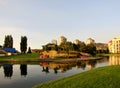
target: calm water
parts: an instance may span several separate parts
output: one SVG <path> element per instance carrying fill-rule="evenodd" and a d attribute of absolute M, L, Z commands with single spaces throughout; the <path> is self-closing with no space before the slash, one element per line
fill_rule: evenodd
<path fill-rule="evenodd" d="M 41 83 L 46 82 L 52 80 L 53 80 L 67 76 L 69 76 L 74 74 L 83 72 L 89 70 L 99 67 L 111 65 L 120 65 L 120 56 L 113 56 L 109 57 L 104 57 L 104 58 L 100 60 L 86 61 L 72 62 L 62 63 L 46 62 L 41 62 L 38 64 L 33 64 L 29 63 L 27 64 L 0 64 L 0 88 L 30 88 L 35 85 Z"/>

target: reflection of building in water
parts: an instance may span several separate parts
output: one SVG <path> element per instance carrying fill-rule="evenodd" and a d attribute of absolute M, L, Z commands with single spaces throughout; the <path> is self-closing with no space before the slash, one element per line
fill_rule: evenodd
<path fill-rule="evenodd" d="M 93 69 L 95 66 L 97 62 L 95 61 L 97 60 L 90 60 L 89 62 L 88 60 L 86 67 L 90 68 L 88 69 Z"/>
<path fill-rule="evenodd" d="M 58 73 L 58 70 L 59 72 L 66 72 L 68 70 L 72 68 L 73 64 L 70 63 L 68 64 L 69 63 L 41 62 L 40 65 L 43 66 L 43 70 L 42 71 L 46 72 L 46 67 L 48 68 L 49 67 L 49 68 L 52 68 L 54 71 L 55 74 Z M 48 72 L 50 72 L 48 71 Z M 49 70 L 49 69 L 48 69 Z"/>
<path fill-rule="evenodd" d="M 25 64 L 21 64 L 20 67 L 21 72 L 21 76 L 26 76 L 27 74 L 27 65 Z"/>
<path fill-rule="evenodd" d="M 3 65 L 4 73 L 5 77 L 10 77 L 11 79 L 13 72 L 13 65 L 11 64 L 5 64 Z"/>
<path fill-rule="evenodd" d="M 109 59 L 109 65 L 120 65 L 120 56 L 110 56 Z"/>
<path fill-rule="evenodd" d="M 89 70 L 93 69 L 92 65 L 87 64 L 86 66 Z"/>

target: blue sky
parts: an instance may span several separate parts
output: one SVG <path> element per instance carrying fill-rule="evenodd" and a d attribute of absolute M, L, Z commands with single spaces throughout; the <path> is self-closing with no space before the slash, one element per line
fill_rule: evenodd
<path fill-rule="evenodd" d="M 76 39 L 78 39 L 85 42 L 89 37 L 93 38 L 96 42 L 99 42 L 106 43 L 111 39 L 120 35 L 120 0 L 0 0 L 0 45 L 3 45 L 3 43 L 5 35 L 12 35 L 14 40 L 14 47 L 18 49 L 19 49 L 20 45 L 20 40 L 21 36 L 27 36 L 28 38 L 28 45 L 32 48 L 41 48 L 41 46 L 51 42 L 52 38 L 58 40 L 58 37 L 62 35 L 66 37 L 68 41 L 72 41 Z"/>

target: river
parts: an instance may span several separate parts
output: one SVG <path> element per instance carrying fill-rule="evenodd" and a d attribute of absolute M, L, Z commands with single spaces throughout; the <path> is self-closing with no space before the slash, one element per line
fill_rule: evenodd
<path fill-rule="evenodd" d="M 114 65 L 120 65 L 120 56 L 112 56 L 108 57 L 104 57 L 103 59 L 97 60 L 84 61 L 72 62 L 63 63 L 49 62 L 41 62 L 37 64 L 29 63 L 20 64 L 16 63 L 12 64 L 13 63 L 1 63 L 0 66 L 0 88 L 30 88 L 35 85 L 38 84 L 49 81 L 68 76 L 79 73 L 90 70 L 96 68 L 105 66 Z"/>

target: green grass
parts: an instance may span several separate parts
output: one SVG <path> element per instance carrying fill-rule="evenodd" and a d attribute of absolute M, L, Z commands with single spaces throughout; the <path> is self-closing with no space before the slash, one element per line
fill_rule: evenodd
<path fill-rule="evenodd" d="M 9 59 L 16 60 L 32 60 L 39 59 L 39 55 L 41 54 L 38 53 L 34 53 L 30 54 L 22 54 L 9 56 L 2 56 L 1 55 L 0 60 L 11 60 Z"/>
<path fill-rule="evenodd" d="M 53 81 L 41 84 L 33 87 L 34 88 L 120 88 L 120 66 L 110 66 L 106 67 L 103 67 L 95 69 L 85 72 L 78 74 L 68 77 Z"/>

